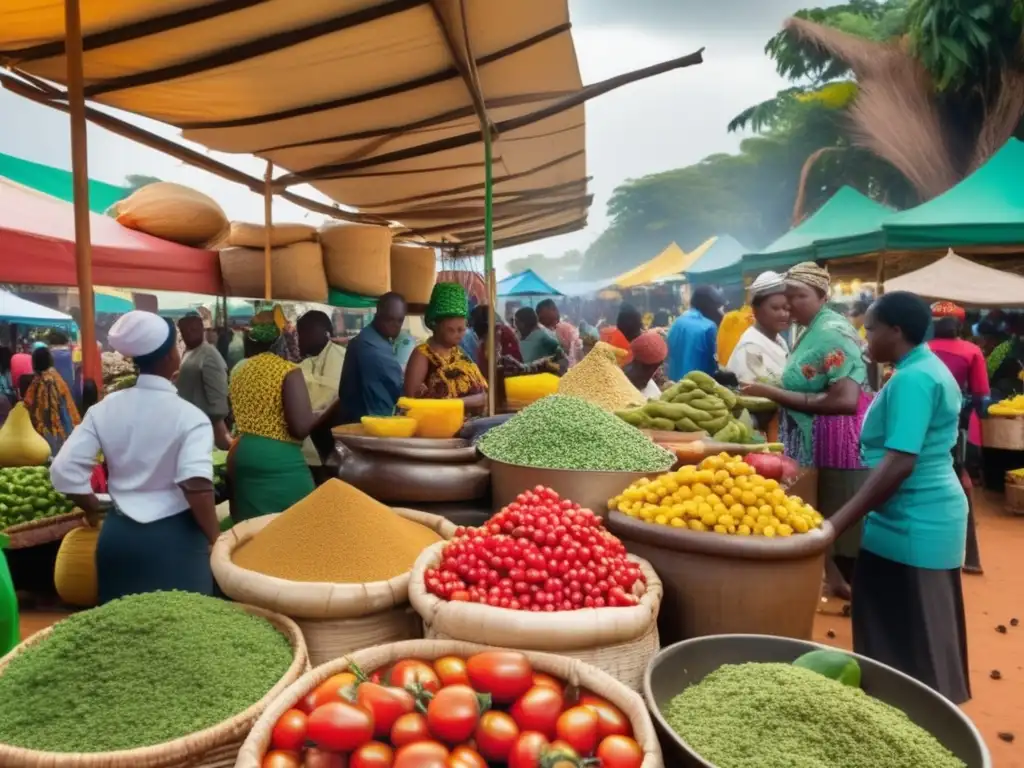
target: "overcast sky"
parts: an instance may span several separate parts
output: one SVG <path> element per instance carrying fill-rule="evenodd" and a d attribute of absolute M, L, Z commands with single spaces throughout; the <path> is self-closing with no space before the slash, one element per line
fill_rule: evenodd
<path fill-rule="evenodd" d="M 706 46 L 705 63 L 623 88 L 587 104 L 588 167 L 595 197 L 587 230 L 497 253 L 499 266 L 510 258 L 538 251 L 554 257 L 571 248 L 585 249 L 607 225 L 606 204 L 613 189 L 626 179 L 695 163 L 710 153 L 736 150 L 740 137 L 725 132 L 728 121 L 745 107 L 771 96 L 783 85 L 762 48 L 787 15 L 804 6 L 832 4 L 777 0 L 570 0 L 576 46 L 584 82 L 591 82 L 680 56 Z M 149 175 L 197 187 L 217 199 L 232 219 L 256 221 L 262 220 L 262 198 L 247 190 L 91 125 L 89 132 L 89 173 L 92 178 L 120 184 L 128 173 Z M 68 117 L 0 90 L 0 152 L 70 169 Z M 319 222 L 319 216 L 278 200 L 273 211 L 275 220 Z M 262 176 L 263 162 L 249 158 L 217 156 L 254 175 Z M 175 130 L 133 117 L 138 123 L 169 137 L 175 137 Z M 697 244 L 680 243 L 686 249 Z"/>

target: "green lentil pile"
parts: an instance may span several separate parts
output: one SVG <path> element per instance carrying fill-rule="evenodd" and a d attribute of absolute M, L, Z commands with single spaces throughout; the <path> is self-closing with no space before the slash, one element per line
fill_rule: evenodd
<path fill-rule="evenodd" d="M 527 407 L 504 424 L 489 431 L 480 440 L 478 447 L 485 456 L 498 461 L 525 466 L 552 469 L 606 471 L 667 471 L 677 459 L 672 453 L 657 445 L 638 430 L 597 406 L 577 397 L 552 394 Z"/>
<path fill-rule="evenodd" d="M 809 670 L 785 664 L 726 665 L 672 699 L 663 713 L 668 723 L 705 760 L 721 768 L 967 768 L 964 764 L 899 710 L 851 687 Z"/>
<path fill-rule="evenodd" d="M 42 751 L 86 753 L 125 750 L 162 743 L 211 727 L 241 712 L 262 698 L 284 675 L 294 656 L 289 642 L 271 623 L 218 599 L 182 592 L 160 592 L 127 597 L 70 617 L 56 625 L 48 637 L 12 659 L 0 676 L 0 743 Z"/>

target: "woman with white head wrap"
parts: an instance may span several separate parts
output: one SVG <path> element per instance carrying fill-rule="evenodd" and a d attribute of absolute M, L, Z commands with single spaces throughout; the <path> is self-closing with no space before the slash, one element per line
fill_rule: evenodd
<path fill-rule="evenodd" d="M 89 480 L 98 455 L 102 453 L 109 472 L 109 490 L 114 506 L 103 522 L 96 553 L 99 600 L 103 603 L 130 594 L 174 590 L 213 594 L 213 580 L 209 562 L 209 548 L 219 534 L 212 479 L 213 428 L 209 419 L 200 409 L 181 398 L 171 380 L 181 364 L 174 324 L 156 314 L 136 310 L 123 315 L 110 329 L 108 340 L 113 349 L 134 360 L 140 374 L 134 387 L 111 394 L 91 408 L 57 455 L 50 469 L 54 488 L 70 497 L 93 520 L 101 510 Z"/>
<path fill-rule="evenodd" d="M 782 334 L 789 328 L 790 320 L 785 281 L 782 275 L 769 271 L 758 276 L 750 287 L 749 301 L 754 313 L 754 324 L 743 333 L 730 356 L 725 369 L 734 374 L 743 385 L 755 382 L 777 383 L 781 378 L 789 352 L 788 344 Z"/>

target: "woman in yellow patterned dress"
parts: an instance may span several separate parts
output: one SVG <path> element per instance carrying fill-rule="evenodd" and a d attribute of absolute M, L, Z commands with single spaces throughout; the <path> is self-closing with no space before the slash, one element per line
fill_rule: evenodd
<path fill-rule="evenodd" d="M 24 394 L 24 403 L 35 429 L 50 445 L 52 455 L 56 456 L 73 429 L 80 424 L 80 416 L 70 390 L 62 377 L 53 366 L 53 358 L 49 349 L 44 345 L 35 349 L 32 354 L 33 377 Z"/>
<path fill-rule="evenodd" d="M 228 473 L 232 488 L 231 517 L 236 522 L 263 515 L 282 512 L 315 490 L 314 481 L 302 452 L 303 441 L 333 412 L 334 404 L 318 415 L 313 412 L 305 382 L 299 366 L 285 359 L 280 352 L 281 328 L 271 322 L 254 322 L 246 337 L 246 362 L 237 366 L 230 381 L 229 388 L 236 430 L 239 435 L 229 454 Z"/>

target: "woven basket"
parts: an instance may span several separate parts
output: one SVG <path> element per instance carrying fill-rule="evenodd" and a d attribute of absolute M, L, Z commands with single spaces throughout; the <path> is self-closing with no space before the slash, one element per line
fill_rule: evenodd
<path fill-rule="evenodd" d="M 273 299 L 322 303 L 327 301 L 328 291 L 320 245 L 315 242 L 300 242 L 294 244 L 273 249 L 271 253 L 272 287 Z M 265 253 L 260 249 L 231 247 L 220 251 L 220 265 L 226 293 L 231 296 L 262 299 L 265 295 Z"/>
<path fill-rule="evenodd" d="M 1007 512 L 1017 515 L 1024 515 L 1024 483 L 1007 472 L 1005 487 L 1005 508 Z"/>
<path fill-rule="evenodd" d="M 99 527 L 82 526 L 69 531 L 63 539 L 57 554 L 54 567 L 54 584 L 57 594 L 64 603 L 75 607 L 86 608 L 94 607 L 98 601 L 98 586 L 95 556 L 100 531 Z"/>
<path fill-rule="evenodd" d="M 413 658 L 432 661 L 445 656 L 457 656 L 465 658 L 490 649 L 483 645 L 445 640 L 413 640 L 367 649 L 354 653 L 350 657 L 333 661 L 313 669 L 283 692 L 262 714 L 239 753 L 236 768 L 260 768 L 263 757 L 268 748 L 273 727 L 282 714 L 293 707 L 313 689 L 333 675 L 346 671 L 353 663 L 368 674 L 402 659 Z M 523 651 L 536 671 L 548 674 L 602 697 L 618 708 L 630 721 L 634 737 L 645 753 L 641 768 L 663 768 L 664 764 L 657 736 L 643 700 L 640 696 L 600 669 L 573 658 L 528 650 Z"/>
<path fill-rule="evenodd" d="M 228 220 L 223 210 L 215 200 L 201 192 L 172 182 L 156 182 L 142 187 L 114 205 L 117 221 L 123 226 L 173 242 L 200 247 L 219 240 L 228 227 Z"/>
<path fill-rule="evenodd" d="M 484 644 L 567 655 L 602 669 L 633 690 L 640 691 L 645 668 L 660 648 L 657 620 L 663 594 L 661 580 L 645 560 L 630 556 L 640 567 L 647 581 L 647 591 L 639 605 L 632 607 L 608 607 L 549 613 L 515 611 L 473 603 L 445 601 L 428 592 L 424 583 L 424 571 L 439 564 L 444 542 L 427 548 L 414 564 L 408 599 L 423 620 L 426 638 L 431 639 L 448 639 L 479 642 Z"/>
<path fill-rule="evenodd" d="M 418 245 L 403 243 L 393 243 L 390 250 L 391 289 L 404 297 L 409 304 L 428 304 L 436 276 L 436 255 L 434 249 Z"/>
<path fill-rule="evenodd" d="M 1024 417 L 990 417 L 982 420 L 982 447 L 1005 450 L 1024 450 Z"/>
<path fill-rule="evenodd" d="M 196 733 L 165 743 L 137 749 L 100 753 L 58 753 L 34 751 L 0 744 L 0 765 L 4 768 L 230 768 L 235 765 L 239 751 L 260 714 L 310 668 L 304 639 L 298 627 L 290 619 L 252 606 L 242 605 L 241 609 L 266 619 L 288 638 L 294 651 L 294 660 L 284 675 L 266 695 L 243 712 L 221 723 Z M 53 628 L 46 628 L 33 635 L 0 660 L 0 676 L 9 662 L 18 654 L 47 637 Z"/>
<path fill-rule="evenodd" d="M 353 584 L 294 582 L 254 572 L 235 565 L 232 559 L 233 552 L 274 519 L 277 515 L 266 515 L 237 524 L 217 540 L 211 556 L 212 570 L 220 588 L 229 598 L 284 614 L 294 619 L 305 636 L 311 662 L 316 665 L 372 645 L 422 637 L 423 629 L 419 618 L 408 604 L 410 573 L 401 574 L 387 581 Z M 430 528 L 446 539 L 454 535 L 456 526 L 440 516 L 414 510 L 394 509 L 397 514 Z"/>
<path fill-rule="evenodd" d="M 241 222 L 232 222 L 225 243 L 225 247 L 243 247 L 255 249 L 263 249 L 266 243 L 267 235 L 267 229 L 265 225 Z M 272 248 L 282 247 L 302 242 L 315 242 L 317 238 L 317 232 L 315 227 L 305 224 L 273 224 L 270 229 L 270 243 Z"/>
<path fill-rule="evenodd" d="M 362 224 L 335 224 L 322 227 L 318 232 L 323 250 L 323 268 L 330 286 L 340 290 L 372 297 L 378 297 L 392 289 L 391 260 L 390 253 L 392 234 L 389 228 Z"/>
<path fill-rule="evenodd" d="M 70 531 L 85 525 L 84 514 L 80 509 L 70 513 L 36 520 L 9 527 L 3 531 L 10 539 L 7 549 L 22 549 L 41 545 L 60 540 Z"/>

